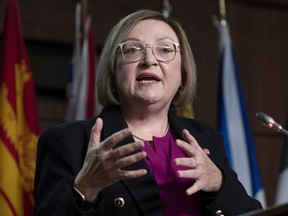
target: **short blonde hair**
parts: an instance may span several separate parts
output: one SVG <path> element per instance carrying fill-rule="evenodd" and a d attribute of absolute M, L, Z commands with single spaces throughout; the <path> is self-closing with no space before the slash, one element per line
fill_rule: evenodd
<path fill-rule="evenodd" d="M 186 34 L 180 24 L 175 20 L 170 18 L 166 18 L 160 13 L 156 11 L 145 9 L 147 10 L 140 10 L 125 17 L 121 20 L 112 28 L 104 45 L 99 61 L 97 72 L 97 90 L 99 103 L 104 106 L 115 105 L 119 105 L 119 101 L 114 82 L 115 78 L 115 63 L 118 44 L 122 42 L 131 29 L 138 23 L 143 20 L 152 19 L 162 21 L 168 24 L 175 32 L 179 40 L 181 57 L 181 85 L 177 93 L 174 97 L 171 104 L 174 108 L 183 106 L 187 104 L 192 103 L 196 94 L 196 67 L 193 55 L 187 39 Z"/>

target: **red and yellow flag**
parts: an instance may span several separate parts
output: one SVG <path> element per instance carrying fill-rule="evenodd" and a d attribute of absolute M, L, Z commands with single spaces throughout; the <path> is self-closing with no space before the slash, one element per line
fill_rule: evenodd
<path fill-rule="evenodd" d="M 194 112 L 192 104 L 187 104 L 186 106 L 182 107 L 176 109 L 176 113 L 181 116 L 184 117 L 188 118 L 192 118 L 193 120 L 194 116 Z"/>
<path fill-rule="evenodd" d="M 3 41 L 3 50 L 0 68 L 0 214 L 4 216 L 29 216 L 33 215 L 33 191 L 36 149 L 36 145 L 39 133 L 39 127 L 33 81 L 23 36 L 21 32 L 18 10 L 17 0 L 9 0 L 7 6 L 4 28 Z"/>

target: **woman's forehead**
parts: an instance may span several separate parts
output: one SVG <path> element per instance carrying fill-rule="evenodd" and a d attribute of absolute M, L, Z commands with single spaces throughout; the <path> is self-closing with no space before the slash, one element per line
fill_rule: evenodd
<path fill-rule="evenodd" d="M 169 38 L 174 41 L 177 41 L 177 37 L 175 32 L 174 31 L 166 22 L 160 20 L 150 19 L 146 19 L 148 20 L 143 20 L 137 23 L 128 33 L 125 38 L 126 39 L 130 38 L 137 39 L 143 41 L 147 39 L 156 40 L 156 41 L 162 38 Z"/>

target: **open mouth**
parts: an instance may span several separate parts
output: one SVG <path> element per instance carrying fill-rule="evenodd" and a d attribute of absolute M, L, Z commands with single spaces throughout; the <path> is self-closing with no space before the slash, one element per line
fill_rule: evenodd
<path fill-rule="evenodd" d="M 160 78 L 158 76 L 150 74 L 149 75 L 147 74 L 142 74 L 144 75 L 140 75 L 139 78 L 138 76 L 136 80 L 139 82 L 143 83 L 147 83 L 156 82 L 160 81 Z"/>

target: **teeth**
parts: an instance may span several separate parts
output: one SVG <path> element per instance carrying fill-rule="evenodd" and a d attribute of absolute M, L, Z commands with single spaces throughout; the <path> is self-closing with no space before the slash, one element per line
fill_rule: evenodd
<path fill-rule="evenodd" d="M 148 83 L 155 82 L 155 80 L 141 80 L 138 82 L 144 83 Z"/>

